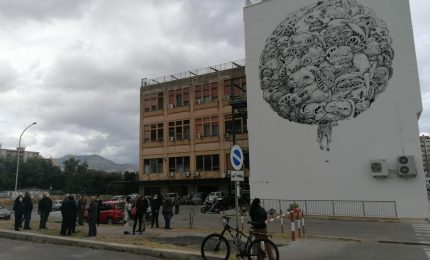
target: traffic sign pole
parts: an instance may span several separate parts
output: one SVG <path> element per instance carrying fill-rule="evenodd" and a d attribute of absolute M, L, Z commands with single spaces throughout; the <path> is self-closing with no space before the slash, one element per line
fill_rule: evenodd
<path fill-rule="evenodd" d="M 230 156 L 231 164 L 235 170 L 235 172 L 232 171 L 232 181 L 234 181 L 235 189 L 235 206 L 236 224 L 236 228 L 239 229 L 239 211 L 238 194 L 240 186 L 239 181 L 241 181 L 239 177 L 240 172 L 239 172 L 242 168 L 244 160 L 244 158 L 242 150 L 239 145 L 234 145 L 231 149 Z M 242 179 L 244 175 L 242 171 L 241 177 Z M 234 174 L 234 179 L 233 177 Z"/>

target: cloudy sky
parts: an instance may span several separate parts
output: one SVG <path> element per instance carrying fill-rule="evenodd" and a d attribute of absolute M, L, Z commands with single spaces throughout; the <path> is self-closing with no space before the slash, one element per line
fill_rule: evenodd
<path fill-rule="evenodd" d="M 120 163 L 137 163 L 138 150 L 139 98 L 140 79 L 145 77 L 152 78 L 244 58 L 244 40 L 242 11 L 244 0 L 219 0 L 213 1 L 191 0 L 171 0 L 167 1 L 153 0 L 75 0 L 71 1 L 53 0 L 0 0 L 0 142 L 3 148 L 15 149 L 22 130 L 36 120 L 37 124 L 26 131 L 21 141 L 27 150 L 38 151 L 45 157 L 58 157 L 68 154 L 98 154 Z M 430 35 L 427 28 L 430 24 L 430 16 L 426 13 L 430 8 L 430 0 L 411 0 L 411 5 L 424 109 L 420 124 L 420 131 L 430 133 L 430 58 Z"/>

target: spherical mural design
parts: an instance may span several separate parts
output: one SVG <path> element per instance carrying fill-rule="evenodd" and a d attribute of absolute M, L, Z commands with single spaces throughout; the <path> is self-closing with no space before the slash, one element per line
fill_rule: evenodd
<path fill-rule="evenodd" d="M 359 4 L 354 0 L 324 0 L 300 9 L 288 15 L 275 29 L 267 39 L 260 57 L 259 77 L 264 99 L 268 102 L 274 111 L 287 120 L 302 124 L 317 125 L 317 140 L 321 149 L 329 150 L 331 139 L 332 128 L 340 121 L 356 117 L 369 108 L 378 96 L 386 90 L 389 80 L 393 74 L 392 63 L 394 56 L 390 34 L 385 22 L 378 18 L 373 10 Z"/>

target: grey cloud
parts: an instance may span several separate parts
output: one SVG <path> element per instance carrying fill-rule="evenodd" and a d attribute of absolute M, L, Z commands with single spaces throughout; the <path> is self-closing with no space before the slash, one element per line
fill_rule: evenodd
<path fill-rule="evenodd" d="M 0 92 L 8 91 L 9 90 L 13 88 L 14 88 L 17 83 L 19 75 L 18 74 L 14 68 L 8 63 L 0 63 Z"/>

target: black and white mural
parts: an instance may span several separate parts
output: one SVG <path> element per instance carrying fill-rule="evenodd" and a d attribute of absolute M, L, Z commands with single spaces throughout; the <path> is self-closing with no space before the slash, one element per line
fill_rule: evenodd
<path fill-rule="evenodd" d="M 264 98 L 281 117 L 300 124 L 317 125 L 317 141 L 321 149 L 329 151 L 332 138 L 332 128 L 343 120 L 354 118 L 369 108 L 379 95 L 384 92 L 393 73 L 392 64 L 394 53 L 392 46 L 392 38 L 385 22 L 378 18 L 371 8 L 361 5 L 356 0 L 323 0 L 290 13 L 274 30 L 272 34 L 268 37 L 260 57 L 259 77 Z"/>

